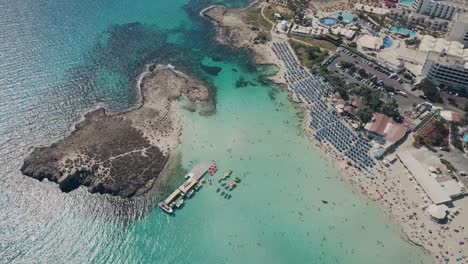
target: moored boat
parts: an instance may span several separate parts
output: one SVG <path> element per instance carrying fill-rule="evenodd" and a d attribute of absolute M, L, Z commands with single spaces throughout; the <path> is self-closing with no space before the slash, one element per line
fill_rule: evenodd
<path fill-rule="evenodd" d="M 235 181 L 231 181 L 229 185 L 231 190 L 235 188 L 237 184 L 236 183 Z"/>
<path fill-rule="evenodd" d="M 173 209 L 164 203 L 162 202 L 161 201 L 158 205 L 158 207 L 162 209 L 165 212 L 169 214 L 173 213 Z"/>
<path fill-rule="evenodd" d="M 222 176 L 221 180 L 222 178 L 223 180 L 229 177 L 232 173 L 233 172 L 232 169 L 230 169 Z"/>
<path fill-rule="evenodd" d="M 187 198 L 190 198 L 194 192 L 194 190 L 192 189 L 188 191 L 186 195 Z"/>
<path fill-rule="evenodd" d="M 184 199 L 182 198 L 180 198 L 176 201 L 175 206 L 178 208 L 180 208 L 182 205 L 184 201 Z"/>

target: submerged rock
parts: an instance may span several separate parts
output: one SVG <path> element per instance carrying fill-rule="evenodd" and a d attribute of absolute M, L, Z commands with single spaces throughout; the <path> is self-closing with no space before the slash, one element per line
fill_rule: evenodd
<path fill-rule="evenodd" d="M 200 68 L 201 66 L 202 70 L 211 75 L 216 76 L 217 76 L 222 69 L 222 68 L 214 66 L 208 66 L 201 63 L 200 64 Z"/>

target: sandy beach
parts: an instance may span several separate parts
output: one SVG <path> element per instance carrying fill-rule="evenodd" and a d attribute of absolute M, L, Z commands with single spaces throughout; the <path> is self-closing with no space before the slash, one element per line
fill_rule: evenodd
<path fill-rule="evenodd" d="M 349 182 L 355 190 L 364 195 L 377 204 L 382 210 L 400 229 L 402 238 L 424 249 L 433 259 L 435 263 L 468 263 L 466 259 L 456 262 L 456 257 L 462 255 L 466 252 L 465 239 L 468 235 L 463 223 L 468 223 L 468 216 L 466 212 L 462 212 L 447 224 L 443 225 L 433 222 L 425 210 L 428 200 L 427 196 L 418 185 L 415 180 L 399 160 L 387 168 L 380 160 L 375 167 L 367 171 L 358 170 L 348 165 L 344 156 L 335 151 L 333 147 L 327 143 L 318 142 L 315 138 L 313 129 L 309 125 L 310 119 L 307 113 L 310 111 L 306 105 L 301 104 L 305 117 L 302 124 L 302 131 L 343 176 L 343 180 Z M 208 16 L 222 29 L 218 32 L 224 35 L 217 38 L 226 38 L 235 37 L 232 41 L 224 41 L 224 43 L 231 43 L 239 48 L 251 48 L 255 54 L 255 62 L 259 64 L 275 64 L 279 70 L 276 75 L 269 78 L 273 81 L 287 87 L 284 76 L 285 70 L 284 64 L 277 59 L 271 48 L 271 42 L 285 42 L 288 38 L 283 34 L 276 34 L 272 29 L 271 34 L 272 41 L 264 44 L 252 45 L 252 30 L 241 20 L 246 10 L 240 10 L 218 12 L 225 7 L 214 6 L 209 10 L 215 10 L 216 16 Z M 396 151 L 407 151 L 411 147 L 411 134 L 406 143 Z M 317 3 L 313 5 L 322 9 L 332 9 L 332 3 Z M 464 207 L 468 203 L 465 199 L 453 202 L 458 207 Z M 345 4 L 349 1 L 332 2 L 339 6 Z M 250 8 L 257 9 L 266 3 L 262 3 Z M 289 92 L 290 97 L 292 101 L 292 93 Z M 230 34 L 234 31 L 239 34 Z M 448 257 L 448 261 L 443 259 Z"/>

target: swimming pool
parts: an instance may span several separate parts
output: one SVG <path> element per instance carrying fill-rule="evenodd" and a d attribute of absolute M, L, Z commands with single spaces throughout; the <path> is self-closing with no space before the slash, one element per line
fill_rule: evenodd
<path fill-rule="evenodd" d="M 330 17 L 320 18 L 320 23 L 324 26 L 329 27 L 337 24 L 337 22 L 338 22 L 336 18 Z"/>
<path fill-rule="evenodd" d="M 400 0 L 399 4 L 403 6 L 408 7 L 412 6 L 413 2 L 413 0 Z"/>
<path fill-rule="evenodd" d="M 354 16 L 350 13 L 346 11 L 339 11 L 332 14 L 331 17 L 338 19 L 339 16 L 342 16 L 343 18 L 343 22 L 349 23 L 353 22 L 354 18 Z"/>
<path fill-rule="evenodd" d="M 408 36 L 412 37 L 416 36 L 417 33 L 408 29 L 403 27 L 391 26 L 390 29 L 391 31 L 404 35 L 410 35 Z"/>
<path fill-rule="evenodd" d="M 387 36 L 386 35 L 383 39 L 383 43 L 381 47 L 381 49 L 387 49 L 393 46 L 394 42 L 392 41 L 394 40 Z"/>

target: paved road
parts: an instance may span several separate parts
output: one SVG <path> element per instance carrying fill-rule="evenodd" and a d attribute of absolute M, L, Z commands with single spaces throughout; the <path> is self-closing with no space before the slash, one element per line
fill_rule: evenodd
<path fill-rule="evenodd" d="M 347 82 L 352 83 L 357 83 L 362 85 L 366 85 L 361 82 L 350 75 L 342 71 L 336 67 L 338 62 L 345 61 L 357 66 L 357 67 L 365 69 L 367 73 L 371 73 L 375 75 L 380 79 L 388 86 L 407 92 L 407 96 L 397 95 L 393 97 L 397 102 L 399 106 L 400 112 L 403 112 L 411 109 L 414 103 L 418 104 L 425 101 L 416 95 L 408 92 L 409 88 L 407 85 L 398 83 L 396 80 L 390 78 L 385 74 L 376 70 L 371 66 L 356 59 L 348 55 L 340 52 L 340 56 L 332 62 L 328 68 L 331 72 L 339 71 L 337 72 L 344 77 Z M 391 98 L 390 95 L 384 92 L 384 100 L 388 100 Z"/>

